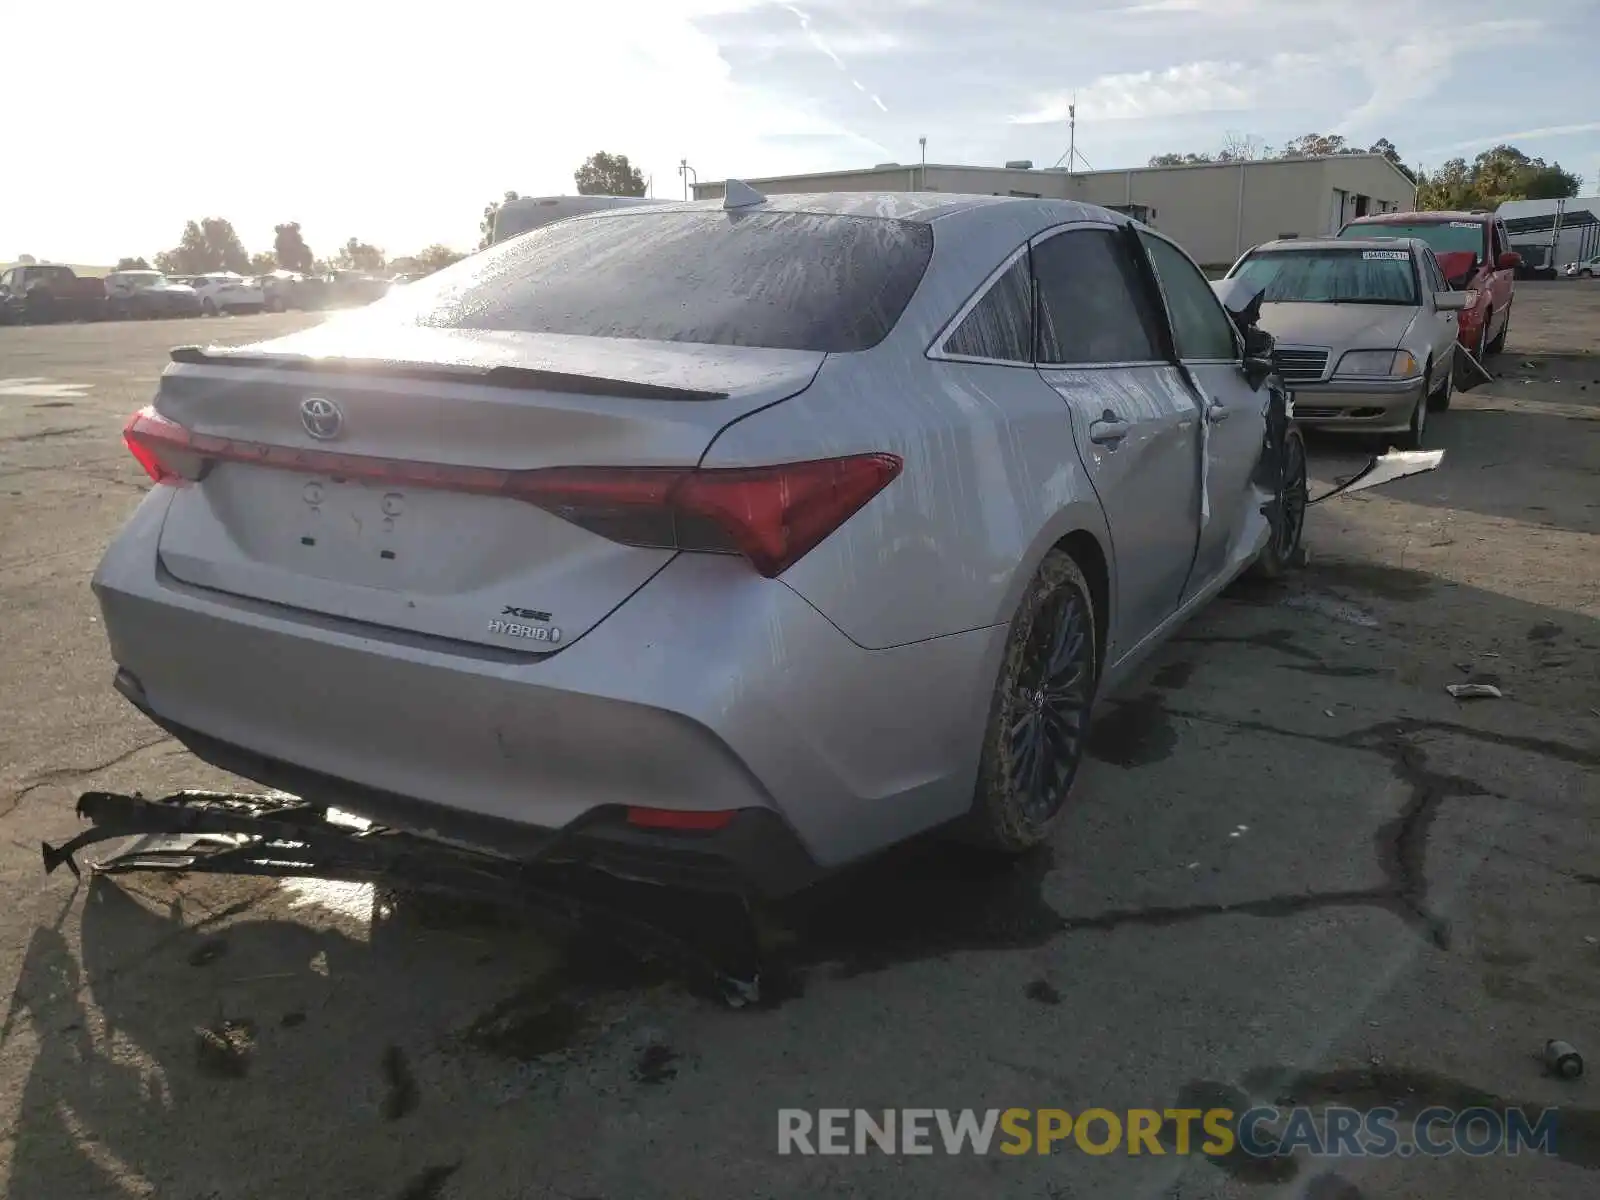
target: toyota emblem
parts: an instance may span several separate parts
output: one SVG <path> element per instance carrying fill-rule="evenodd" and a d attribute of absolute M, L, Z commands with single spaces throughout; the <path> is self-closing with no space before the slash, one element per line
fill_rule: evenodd
<path fill-rule="evenodd" d="M 335 403 L 325 397 L 311 396 L 301 401 L 300 410 L 302 423 L 309 436 L 319 440 L 330 440 L 336 438 L 341 431 L 343 422 L 342 412 Z"/>

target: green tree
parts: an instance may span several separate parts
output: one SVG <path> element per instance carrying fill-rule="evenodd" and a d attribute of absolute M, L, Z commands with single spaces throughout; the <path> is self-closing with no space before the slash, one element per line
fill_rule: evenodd
<path fill-rule="evenodd" d="M 157 267 L 169 274 L 198 274 L 222 270 L 244 273 L 250 269 L 249 256 L 230 222 L 223 218 L 209 217 L 198 221 L 187 221 L 178 246 L 156 256 Z"/>
<path fill-rule="evenodd" d="M 157 255 L 155 260 L 158 267 L 168 274 L 193 275 L 220 269 L 220 260 L 215 257 L 198 222 L 191 220 L 186 223 L 178 246 Z"/>
<path fill-rule="evenodd" d="M 1351 153 L 1364 153 L 1364 151 L 1348 147 L 1346 138 L 1341 135 L 1329 135 L 1309 133 L 1289 140 L 1280 150 L 1278 157 L 1285 158 L 1320 157 Z"/>
<path fill-rule="evenodd" d="M 288 222 L 274 226 L 274 243 L 273 252 L 277 262 L 286 270 L 304 273 L 311 270 L 314 259 L 312 251 L 304 240 L 299 222 Z"/>
<path fill-rule="evenodd" d="M 147 260 L 142 257 L 123 257 L 118 261 L 114 270 L 118 271 L 141 270 L 147 270 L 151 269 Z"/>
<path fill-rule="evenodd" d="M 605 195 L 643 197 L 646 191 L 646 182 L 641 171 L 629 163 L 628 156 L 599 152 L 590 156 L 576 171 L 574 177 L 578 193 L 582 195 Z"/>
<path fill-rule="evenodd" d="M 1531 158 L 1513 146 L 1501 144 L 1480 153 L 1470 164 L 1463 158 L 1450 159 L 1429 175 L 1419 177 L 1419 207 L 1432 210 L 1494 209 L 1504 201 L 1522 199 L 1550 199 L 1576 196 L 1582 184 L 1581 177 L 1562 168 L 1559 163 L 1547 163 L 1541 158 Z"/>
<path fill-rule="evenodd" d="M 276 271 L 278 266 L 276 256 L 272 251 L 262 251 L 251 255 L 249 262 L 249 275 L 266 275 Z"/>
<path fill-rule="evenodd" d="M 452 265 L 467 256 L 441 244 L 435 244 L 427 247 L 414 256 L 415 270 L 424 273 L 432 273 Z"/>
<path fill-rule="evenodd" d="M 200 221 L 203 237 L 223 270 L 243 274 L 250 269 L 250 258 L 240 238 L 229 221 L 218 217 L 210 217 Z"/>
<path fill-rule="evenodd" d="M 381 249 L 351 237 L 335 256 L 334 265 L 336 269 L 352 270 L 372 273 L 384 271 L 386 264 L 385 254 Z"/>
<path fill-rule="evenodd" d="M 1217 158 L 1214 154 L 1192 152 L 1186 153 L 1169 152 L 1151 157 L 1148 161 L 1149 167 L 1165 167 L 1216 162 Z"/>
<path fill-rule="evenodd" d="M 496 216 L 502 204 L 519 199 L 519 194 L 513 190 L 509 190 L 504 193 L 502 201 L 492 202 L 484 207 L 480 223 L 480 238 L 478 249 L 485 249 L 492 244 Z"/>

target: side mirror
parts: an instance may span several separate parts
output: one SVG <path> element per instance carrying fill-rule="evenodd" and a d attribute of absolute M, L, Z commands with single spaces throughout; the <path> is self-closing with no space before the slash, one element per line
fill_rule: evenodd
<path fill-rule="evenodd" d="M 1251 324 L 1242 331 L 1245 357 L 1265 359 L 1270 362 L 1275 343 L 1272 336 L 1257 325 Z"/>
<path fill-rule="evenodd" d="M 1497 270 L 1514 270 L 1521 266 L 1523 260 L 1521 254 L 1514 252 L 1505 252 L 1500 255 L 1497 261 Z"/>
<path fill-rule="evenodd" d="M 1460 291 L 1450 291 L 1434 293 L 1434 306 L 1437 311 L 1446 312 L 1457 312 L 1466 309 L 1468 305 L 1468 294 Z"/>
<path fill-rule="evenodd" d="M 1246 356 L 1243 362 L 1243 369 L 1246 381 L 1253 391 L 1259 391 L 1275 370 L 1275 364 L 1271 358 L 1257 355 Z"/>

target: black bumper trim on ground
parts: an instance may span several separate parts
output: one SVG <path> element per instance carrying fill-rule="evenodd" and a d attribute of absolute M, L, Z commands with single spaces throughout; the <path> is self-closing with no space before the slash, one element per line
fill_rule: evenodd
<path fill-rule="evenodd" d="M 727 826 L 715 831 L 648 830 L 628 825 L 624 808 L 584 815 L 581 828 L 551 829 L 470 812 L 344 780 L 278 760 L 168 720 L 153 710 L 138 680 L 125 670 L 118 670 L 113 687 L 146 716 L 204 762 L 228 772 L 316 804 L 335 807 L 387 827 L 504 856 L 582 865 L 627 879 L 701 891 L 734 892 L 774 899 L 802 890 L 823 874 L 793 831 L 776 813 L 760 808 L 741 809 Z"/>

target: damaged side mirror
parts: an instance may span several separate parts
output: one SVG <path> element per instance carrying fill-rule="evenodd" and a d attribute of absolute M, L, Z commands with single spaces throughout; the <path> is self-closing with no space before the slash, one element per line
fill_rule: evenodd
<path fill-rule="evenodd" d="M 1259 391 L 1275 370 L 1275 364 L 1270 355 L 1247 355 L 1243 361 L 1243 369 L 1246 381 L 1253 391 Z"/>

